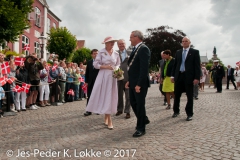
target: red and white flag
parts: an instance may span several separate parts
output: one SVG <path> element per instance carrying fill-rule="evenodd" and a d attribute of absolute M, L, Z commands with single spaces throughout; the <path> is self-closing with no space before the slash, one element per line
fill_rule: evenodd
<path fill-rule="evenodd" d="M 30 84 L 22 83 L 22 91 L 28 93 L 31 86 Z"/>
<path fill-rule="evenodd" d="M 24 64 L 25 58 L 17 57 L 15 59 L 15 65 L 20 66 Z"/>
<path fill-rule="evenodd" d="M 6 84 L 6 82 L 5 77 L 1 77 L 0 80 L 0 86 L 2 86 Z"/>
<path fill-rule="evenodd" d="M 15 81 L 15 78 L 13 77 L 11 77 L 7 79 L 7 81 L 10 85 L 11 84 Z"/>
<path fill-rule="evenodd" d="M 8 62 L 6 62 L 1 65 L 2 74 L 5 74 L 10 73 L 10 68 Z"/>
<path fill-rule="evenodd" d="M 73 89 L 71 89 L 66 93 L 73 96 L 74 96 L 74 92 Z"/>
<path fill-rule="evenodd" d="M 18 85 L 17 85 L 11 90 L 14 92 L 22 92 L 22 87 L 21 87 Z"/>
<path fill-rule="evenodd" d="M 83 86 L 82 84 L 82 89 L 85 94 L 87 93 L 87 85 L 85 83 Z"/>
<path fill-rule="evenodd" d="M 9 80 L 8 79 L 8 76 L 6 74 L 4 77 L 5 81 Z"/>
<path fill-rule="evenodd" d="M 79 78 L 79 82 L 84 82 L 84 78 L 80 77 Z"/>
<path fill-rule="evenodd" d="M 28 44 L 24 45 L 23 51 L 24 50 L 28 50 L 29 52 L 30 48 L 30 46 L 31 45 Z"/>
<path fill-rule="evenodd" d="M 55 71 L 56 70 L 58 66 L 56 64 L 52 66 L 52 71 Z"/>
<path fill-rule="evenodd" d="M 240 66 L 240 61 L 239 61 L 235 64 L 238 66 Z"/>

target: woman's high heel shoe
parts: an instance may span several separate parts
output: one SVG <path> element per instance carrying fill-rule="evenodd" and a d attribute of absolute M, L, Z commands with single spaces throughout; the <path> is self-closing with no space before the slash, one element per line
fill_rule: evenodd
<path fill-rule="evenodd" d="M 111 130 L 113 129 L 113 126 L 108 126 L 108 129 Z"/>

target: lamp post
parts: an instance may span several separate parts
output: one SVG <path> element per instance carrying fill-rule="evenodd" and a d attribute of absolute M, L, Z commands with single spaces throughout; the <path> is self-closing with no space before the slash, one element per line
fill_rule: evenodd
<path fill-rule="evenodd" d="M 43 31 L 40 37 L 38 37 L 38 38 L 40 42 L 40 45 L 39 43 L 41 50 L 41 58 L 43 58 L 43 54 L 44 54 L 43 48 L 45 43 L 46 38 L 43 33 Z"/>

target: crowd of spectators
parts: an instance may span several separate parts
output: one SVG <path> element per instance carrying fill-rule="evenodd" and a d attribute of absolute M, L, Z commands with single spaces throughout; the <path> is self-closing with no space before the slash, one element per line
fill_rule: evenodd
<path fill-rule="evenodd" d="M 37 58 L 37 54 L 33 53 L 28 56 L 20 58 L 22 61 L 21 63 L 17 63 L 16 58 L 19 58 L 19 57 L 10 56 L 6 57 L 0 50 L 0 80 L 1 78 L 0 87 L 0 115 L 4 115 L 3 114 L 2 104 L 5 103 L 6 96 L 8 93 L 10 100 L 10 110 L 13 112 L 17 112 L 26 111 L 27 109 L 34 110 L 59 103 L 63 103 L 83 100 L 87 98 L 86 87 L 84 84 L 85 82 L 85 71 L 86 67 L 81 61 L 80 64 L 70 62 L 66 62 L 65 59 L 61 60 L 58 59 L 58 55 L 51 54 L 47 61 Z M 7 84 L 11 87 L 8 90 Z M 8 80 L 12 80 L 11 82 Z"/>

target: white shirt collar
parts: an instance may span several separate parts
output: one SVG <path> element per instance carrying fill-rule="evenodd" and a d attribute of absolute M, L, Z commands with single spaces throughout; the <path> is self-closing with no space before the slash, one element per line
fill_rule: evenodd
<path fill-rule="evenodd" d="M 126 53 L 126 49 L 125 49 L 122 51 L 119 50 L 121 54 Z"/>
<path fill-rule="evenodd" d="M 186 48 L 183 48 L 183 52 L 185 49 L 187 52 L 188 54 L 188 52 L 190 48 L 190 47 Z"/>
<path fill-rule="evenodd" d="M 138 43 L 135 47 L 135 49 L 142 43 L 141 41 L 140 43 Z"/>

